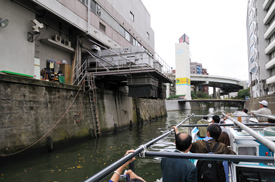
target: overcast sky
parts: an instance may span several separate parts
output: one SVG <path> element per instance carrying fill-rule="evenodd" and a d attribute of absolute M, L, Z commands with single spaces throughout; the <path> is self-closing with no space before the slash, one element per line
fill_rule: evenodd
<path fill-rule="evenodd" d="M 158 0 L 141 0 L 147 9 L 151 16 L 151 25 L 155 33 L 155 50 L 163 59 L 169 65 L 175 69 L 175 43 L 178 43 L 179 39 L 184 33 L 189 36 L 191 56 L 191 61 L 202 63 L 202 66 L 207 69 L 207 70 L 210 75 L 214 75 L 237 78 L 243 80 L 248 80 L 247 42 L 246 33 L 246 22 L 247 0 L 172 0 L 168 1 Z"/>

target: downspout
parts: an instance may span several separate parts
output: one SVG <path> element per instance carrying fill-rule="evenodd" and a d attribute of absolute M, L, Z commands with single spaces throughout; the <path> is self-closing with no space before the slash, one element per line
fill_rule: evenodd
<path fill-rule="evenodd" d="M 90 0 L 88 0 L 88 5 L 87 10 L 88 8 L 87 15 L 87 29 L 86 33 L 89 34 L 90 34 Z"/>

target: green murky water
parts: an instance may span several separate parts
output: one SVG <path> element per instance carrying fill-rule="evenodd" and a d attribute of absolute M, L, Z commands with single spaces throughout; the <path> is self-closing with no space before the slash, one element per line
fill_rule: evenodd
<path fill-rule="evenodd" d="M 194 113 L 198 115 L 207 114 L 215 109 L 208 109 L 195 111 L 189 110 L 168 112 L 167 117 L 156 120 L 139 127 L 136 126 L 131 129 L 125 129 L 117 132 L 117 134 L 112 134 L 96 139 L 87 140 L 63 149 L 61 149 L 36 157 L 3 166 L 0 169 L 0 181 L 7 182 L 77 182 L 83 181 L 94 174 L 103 169 L 124 155 L 126 150 L 130 149 L 134 149 L 160 135 L 170 130 L 172 126 L 183 120 L 192 113 Z M 135 172 L 142 177 L 148 182 L 151 182 L 161 178 L 160 159 L 156 158 L 141 158 L 137 157 L 135 164 Z M 174 150 L 174 135 L 170 135 L 157 143 L 148 149 L 151 151 Z M 229 112 L 233 112 L 238 108 L 221 108 Z M 201 118 L 195 118 L 190 121 L 190 123 L 195 123 Z M 111 175 L 109 175 L 102 181 L 109 181 Z M 182 130 L 189 131 L 183 128 Z"/>

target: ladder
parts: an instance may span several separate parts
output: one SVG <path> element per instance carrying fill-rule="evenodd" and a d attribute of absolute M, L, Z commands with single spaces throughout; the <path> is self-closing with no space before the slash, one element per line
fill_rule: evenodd
<path fill-rule="evenodd" d="M 95 137 L 101 136 L 100 124 L 99 121 L 98 112 L 97 101 L 97 97 L 95 81 L 95 77 L 91 74 L 86 74 L 87 76 L 87 82 L 89 97 L 90 104 L 91 108 L 91 112 L 92 116 L 93 124 L 94 133 Z"/>

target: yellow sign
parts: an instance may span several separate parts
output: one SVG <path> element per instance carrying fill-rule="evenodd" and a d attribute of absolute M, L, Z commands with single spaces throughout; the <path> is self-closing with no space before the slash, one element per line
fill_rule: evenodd
<path fill-rule="evenodd" d="M 190 87 L 190 81 L 191 83 L 190 78 L 185 77 L 183 78 L 176 78 L 176 85 L 189 85 Z"/>

